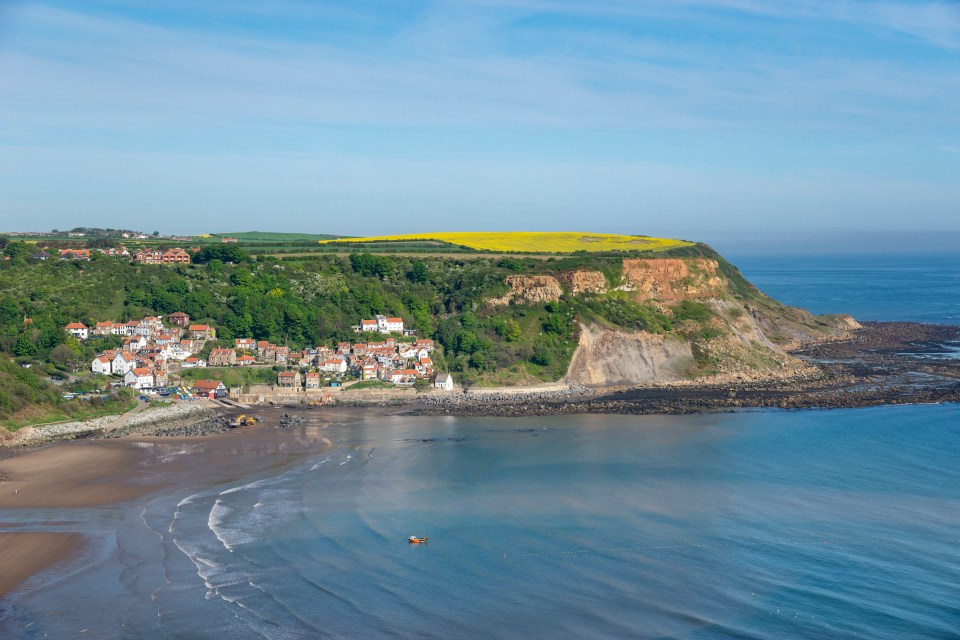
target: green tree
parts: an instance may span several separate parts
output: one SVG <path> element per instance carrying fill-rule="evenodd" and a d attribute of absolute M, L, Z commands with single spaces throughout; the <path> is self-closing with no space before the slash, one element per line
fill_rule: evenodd
<path fill-rule="evenodd" d="M 31 248 L 26 242 L 20 241 L 12 241 L 5 246 L 3 250 L 4 255 L 8 256 L 12 260 L 19 258 L 27 258 L 31 253 Z"/>
<path fill-rule="evenodd" d="M 35 344 L 26 331 L 20 333 L 12 349 L 14 355 L 22 357 L 33 357 L 36 353 L 37 349 Z"/>
<path fill-rule="evenodd" d="M 408 275 L 410 280 L 415 283 L 426 283 L 429 279 L 429 272 L 424 262 L 418 260 L 414 262 L 411 270 Z"/>

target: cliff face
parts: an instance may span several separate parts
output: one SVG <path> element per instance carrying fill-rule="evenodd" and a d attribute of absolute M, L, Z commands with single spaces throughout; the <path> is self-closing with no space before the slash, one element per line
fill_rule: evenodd
<path fill-rule="evenodd" d="M 601 317 L 580 323 L 578 340 L 564 382 L 601 386 L 665 382 L 696 378 L 747 379 L 793 375 L 807 368 L 787 351 L 809 342 L 837 338 L 859 325 L 849 316 L 820 317 L 775 302 L 747 283 L 731 265 L 710 257 L 623 259 L 618 280 L 597 270 L 579 269 L 562 271 L 553 276 L 510 276 L 505 280 L 511 291 L 505 297 L 489 301 L 494 304 L 532 304 L 565 300 L 575 308 L 578 300 L 601 312 Z M 651 330 L 630 330 L 617 326 L 617 314 L 602 318 L 605 300 L 610 304 L 630 305 L 664 319 Z"/>
<path fill-rule="evenodd" d="M 558 280 L 552 276 L 535 276 L 516 275 L 505 278 L 506 283 L 511 289 L 505 296 L 488 300 L 491 305 L 505 305 L 510 303 L 521 304 L 535 304 L 556 301 L 564 293 Z"/>
<path fill-rule="evenodd" d="M 726 290 L 726 282 L 718 273 L 718 261 L 702 258 L 680 259 L 660 258 L 658 259 L 627 259 L 623 261 L 623 283 L 618 289 L 633 292 L 638 300 L 658 300 L 666 302 L 709 297 L 715 297 Z"/>
<path fill-rule="evenodd" d="M 680 340 L 644 332 L 625 332 L 595 326 L 581 326 L 579 342 L 564 381 L 571 383 L 593 386 L 627 385 L 678 380 L 693 366 L 694 360 L 690 344 Z"/>

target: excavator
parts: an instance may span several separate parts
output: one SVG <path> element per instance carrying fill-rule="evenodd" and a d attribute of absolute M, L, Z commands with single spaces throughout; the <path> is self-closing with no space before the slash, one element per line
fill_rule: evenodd
<path fill-rule="evenodd" d="M 231 427 L 249 426 L 254 425 L 258 422 L 255 417 L 244 414 L 239 414 L 231 423 Z"/>
<path fill-rule="evenodd" d="M 313 407 L 325 406 L 329 406 L 335 404 L 334 400 L 329 394 L 325 394 L 322 398 L 318 399 L 311 400 L 308 406 Z"/>

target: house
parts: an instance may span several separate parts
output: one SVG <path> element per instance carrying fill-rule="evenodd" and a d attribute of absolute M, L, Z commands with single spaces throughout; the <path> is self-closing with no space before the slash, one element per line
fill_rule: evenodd
<path fill-rule="evenodd" d="M 160 345 L 170 345 L 177 341 L 176 337 L 172 334 L 168 333 L 161 333 L 154 336 L 154 340 L 155 344 Z"/>
<path fill-rule="evenodd" d="M 378 379 L 381 369 L 379 365 L 373 362 L 369 362 L 362 365 L 360 373 L 362 380 Z"/>
<path fill-rule="evenodd" d="M 421 358 L 418 362 L 416 368 L 419 373 L 424 376 L 428 375 L 432 372 L 433 366 L 432 360 L 429 358 Z"/>
<path fill-rule="evenodd" d="M 346 373 L 348 366 L 346 360 L 343 358 L 331 358 L 323 361 L 321 365 L 321 370 L 328 373 L 341 374 Z"/>
<path fill-rule="evenodd" d="M 91 366 L 91 370 L 94 374 L 109 375 L 112 373 L 111 364 L 111 358 L 102 355 L 94 359 Z"/>
<path fill-rule="evenodd" d="M 275 351 L 275 360 L 277 364 L 286 364 L 288 360 L 289 354 L 289 347 L 277 347 Z"/>
<path fill-rule="evenodd" d="M 113 374 L 124 375 L 136 365 L 135 357 L 128 351 L 121 351 L 116 354 L 111 363 L 111 370 Z"/>
<path fill-rule="evenodd" d="M 454 384 L 452 376 L 447 373 L 438 373 L 434 381 L 434 388 L 442 389 L 448 391 L 454 389 Z"/>
<path fill-rule="evenodd" d="M 51 258 L 51 254 L 50 254 L 42 250 L 34 254 L 30 257 L 37 260 L 45 261 Z"/>
<path fill-rule="evenodd" d="M 275 345 L 272 345 L 269 341 L 265 340 L 261 340 L 256 343 L 256 349 L 258 353 L 264 352 L 267 348 L 271 347 L 275 347 Z"/>
<path fill-rule="evenodd" d="M 232 366 L 236 364 L 236 353 L 233 349 L 221 348 L 216 348 L 211 350 L 208 360 L 210 366 L 217 367 Z"/>
<path fill-rule="evenodd" d="M 401 318 L 393 317 L 386 317 L 378 314 L 375 318 L 377 323 L 377 327 L 380 333 L 393 333 L 391 332 L 403 333 L 404 324 Z"/>
<path fill-rule="evenodd" d="M 182 368 L 187 368 L 206 367 L 207 363 L 206 361 L 197 357 L 192 356 L 184 359 L 183 361 Z"/>
<path fill-rule="evenodd" d="M 61 249 L 59 252 L 59 258 L 62 260 L 90 260 L 90 249 Z"/>
<path fill-rule="evenodd" d="M 248 354 L 245 354 L 238 357 L 236 364 L 240 366 L 248 366 L 254 364 L 256 361 L 255 357 Z"/>
<path fill-rule="evenodd" d="M 106 321 L 104 322 L 98 322 L 92 330 L 91 333 L 94 335 L 102 336 L 113 335 L 114 322 L 110 321 Z"/>
<path fill-rule="evenodd" d="M 154 376 L 151 369 L 143 367 L 136 367 L 128 370 L 124 376 L 124 382 L 125 386 L 132 387 L 136 389 L 142 389 L 155 386 Z"/>
<path fill-rule="evenodd" d="M 222 237 L 221 239 L 221 243 L 236 243 L 238 242 L 238 238 L 234 237 Z"/>
<path fill-rule="evenodd" d="M 177 312 L 172 313 L 168 316 L 168 320 L 173 324 L 180 327 L 185 327 L 189 326 L 190 320 L 189 315 L 183 312 Z"/>
<path fill-rule="evenodd" d="M 73 322 L 66 325 L 65 330 L 75 337 L 81 340 L 86 340 L 88 337 L 89 328 L 81 322 Z"/>
<path fill-rule="evenodd" d="M 193 353 L 189 346 L 181 342 L 173 342 L 168 345 L 169 353 L 169 358 L 183 361 Z"/>
<path fill-rule="evenodd" d="M 388 317 L 381 315 L 376 315 L 374 320 L 362 320 L 360 325 L 353 328 L 357 332 L 377 332 L 386 334 L 394 332 L 403 333 L 403 322 L 401 318 L 393 317 Z"/>
<path fill-rule="evenodd" d="M 321 387 L 321 377 L 319 372 L 309 372 L 305 374 L 305 389 L 316 389 Z"/>
<path fill-rule="evenodd" d="M 415 347 L 419 350 L 424 349 L 431 353 L 434 349 L 434 344 L 433 340 L 429 339 L 417 339 L 415 343 Z"/>
<path fill-rule="evenodd" d="M 295 389 L 300 387 L 300 376 L 299 372 L 282 372 L 278 374 L 278 387 L 294 388 Z"/>
<path fill-rule="evenodd" d="M 107 256 L 112 257 L 116 257 L 129 258 L 130 254 L 128 250 L 124 247 L 121 246 L 116 248 L 110 248 L 101 250 L 101 253 Z"/>
<path fill-rule="evenodd" d="M 212 326 L 204 324 L 191 324 L 188 328 L 192 339 L 215 339 L 215 330 Z"/>
<path fill-rule="evenodd" d="M 163 253 L 161 257 L 162 264 L 176 264 L 180 263 L 185 264 L 189 264 L 191 261 L 190 254 L 183 249 L 178 247 L 177 248 L 171 249 Z"/>
<path fill-rule="evenodd" d="M 239 350 L 254 351 L 257 349 L 257 345 L 255 341 L 251 338 L 240 338 L 235 340 L 235 349 Z"/>
<path fill-rule="evenodd" d="M 148 343 L 145 337 L 141 335 L 137 335 L 124 341 L 123 349 L 133 352 L 146 348 Z"/>
<path fill-rule="evenodd" d="M 218 380 L 197 380 L 192 389 L 192 393 L 199 397 L 210 399 L 222 398 L 227 396 L 228 390 L 222 381 Z"/>
<path fill-rule="evenodd" d="M 183 249 L 178 247 L 166 251 L 154 250 L 155 251 L 143 250 L 137 251 L 133 256 L 135 261 L 142 264 L 189 264 L 191 261 L 190 254 Z"/>
<path fill-rule="evenodd" d="M 412 383 L 417 376 L 417 371 L 410 369 L 395 369 L 388 372 L 386 380 L 395 384 L 407 384 Z"/>

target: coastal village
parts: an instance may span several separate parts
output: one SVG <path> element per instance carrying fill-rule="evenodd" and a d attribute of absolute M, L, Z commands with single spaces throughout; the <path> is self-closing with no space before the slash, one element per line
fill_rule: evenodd
<path fill-rule="evenodd" d="M 232 347 L 219 345 L 212 347 L 205 358 L 200 356 L 209 342 L 217 339 L 213 325 L 193 323 L 187 313 L 177 312 L 167 315 L 166 322 L 158 315 L 125 322 L 103 321 L 90 327 L 80 322 L 69 323 L 63 329 L 83 342 L 105 336 L 120 336 L 124 339 L 122 347 L 100 351 L 89 366 L 94 374 L 117 376 L 119 384 L 141 391 L 168 387 L 170 374 L 194 368 L 251 367 L 278 367 L 274 388 L 297 392 L 313 390 L 365 381 L 379 381 L 399 387 L 421 385 L 446 390 L 455 388 L 452 375 L 435 370 L 432 358 L 435 347 L 433 340 L 417 338 L 415 331 L 405 329 L 402 318 L 378 315 L 353 327 L 357 334 L 381 336 L 382 340 L 360 340 L 298 350 L 251 338 L 236 338 Z M 194 382 L 190 392 L 194 396 L 215 399 L 226 397 L 230 390 L 218 379 L 201 379 Z"/>

